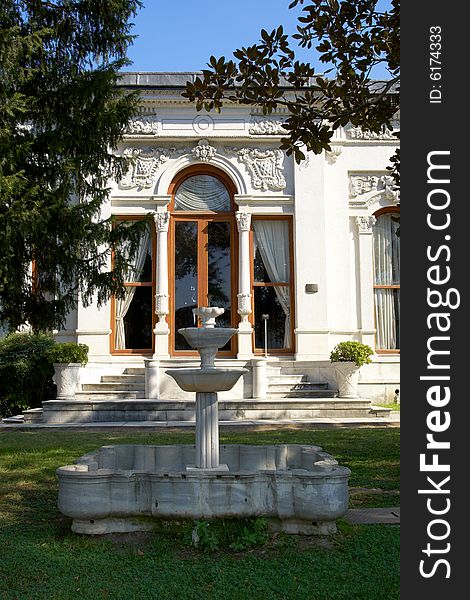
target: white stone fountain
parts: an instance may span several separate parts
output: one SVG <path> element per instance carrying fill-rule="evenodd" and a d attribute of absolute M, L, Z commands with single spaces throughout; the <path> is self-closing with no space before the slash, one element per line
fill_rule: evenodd
<path fill-rule="evenodd" d="M 201 367 L 197 369 L 172 369 L 166 370 L 167 374 L 174 378 L 178 385 L 185 391 L 196 393 L 196 454 L 195 469 L 228 470 L 228 465 L 219 465 L 219 433 L 218 410 L 218 392 L 231 390 L 241 376 L 249 371 L 245 369 L 236 369 L 216 368 L 214 364 L 217 351 L 224 346 L 237 331 L 233 328 L 215 328 L 215 319 L 224 312 L 224 308 L 212 307 L 202 307 L 193 310 L 193 314 L 201 320 L 202 328 L 196 327 L 178 329 L 179 333 L 183 335 L 191 347 L 198 350 L 201 357 Z"/>
<path fill-rule="evenodd" d="M 217 350 L 225 345 L 237 330 L 215 327 L 215 318 L 224 312 L 222 308 L 204 307 L 192 311 L 202 320 L 202 327 L 192 327 L 178 330 L 201 355 L 201 369 L 171 369 L 166 371 L 184 391 L 196 392 L 196 445 L 128 445 L 106 446 L 80 458 L 76 464 L 60 467 L 57 471 L 59 486 L 58 507 L 63 514 L 73 519 L 72 531 L 85 534 L 99 534 L 153 529 L 161 519 L 207 519 L 264 516 L 272 529 L 297 534 L 328 534 L 336 531 L 336 520 L 347 512 L 349 469 L 339 466 L 336 460 L 319 447 L 284 444 L 272 446 L 252 445 L 219 445 L 218 401 L 217 392 L 231 389 L 247 369 L 217 368 L 214 363 Z"/>

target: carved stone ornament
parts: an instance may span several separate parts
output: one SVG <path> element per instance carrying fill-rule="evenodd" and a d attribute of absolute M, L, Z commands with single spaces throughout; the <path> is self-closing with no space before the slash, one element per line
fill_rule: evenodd
<path fill-rule="evenodd" d="M 128 135 L 157 135 L 159 127 L 158 118 L 154 115 L 152 116 L 143 116 L 134 118 L 130 120 L 126 128 L 124 133 Z"/>
<path fill-rule="evenodd" d="M 161 212 L 156 212 L 154 215 L 154 219 L 157 232 L 168 232 L 169 227 L 170 215 L 169 211 L 163 211 Z"/>
<path fill-rule="evenodd" d="M 372 233 L 372 227 L 376 222 L 376 218 L 373 216 L 361 216 L 356 218 L 356 223 L 360 234 L 361 233 Z"/>
<path fill-rule="evenodd" d="M 159 167 L 169 159 L 172 149 L 154 148 L 125 148 L 122 155 L 132 160 L 127 172 L 120 182 L 121 189 L 144 188 L 152 188 L 155 182 L 155 177 Z"/>
<path fill-rule="evenodd" d="M 396 141 L 398 144 L 398 138 L 394 134 L 394 132 L 387 129 L 382 132 L 378 133 L 363 130 L 361 127 L 352 127 L 346 131 L 346 134 L 349 139 L 369 141 L 367 140 L 385 140 Z"/>
<path fill-rule="evenodd" d="M 155 294 L 155 312 L 159 317 L 160 321 L 164 320 L 165 315 L 169 314 L 169 296 L 166 294 Z"/>
<path fill-rule="evenodd" d="M 247 169 L 250 175 L 253 188 L 264 191 L 271 190 L 283 190 L 286 186 L 286 181 L 283 174 L 283 165 L 284 155 L 283 151 L 278 149 L 272 150 L 262 150 L 251 148 L 245 148 L 243 149 L 231 149 L 237 154 L 239 162 L 243 163 Z"/>
<path fill-rule="evenodd" d="M 331 150 L 327 151 L 326 150 L 326 155 L 327 159 L 330 164 L 334 164 L 339 156 L 341 155 L 343 149 L 342 146 L 336 145 L 331 145 Z"/>
<path fill-rule="evenodd" d="M 192 155 L 197 159 L 203 162 L 210 162 L 213 158 L 216 153 L 216 149 L 212 146 L 211 146 L 207 140 L 201 140 L 196 147 L 191 150 Z"/>
<path fill-rule="evenodd" d="M 350 197 L 356 200 L 353 204 L 370 204 L 379 196 L 388 201 L 395 204 L 400 203 L 400 192 L 396 188 L 393 177 L 389 175 L 351 175 L 349 187 Z"/>
<path fill-rule="evenodd" d="M 252 294 L 243 294 L 239 293 L 241 294 L 237 294 L 238 302 L 238 308 L 237 312 L 242 318 L 242 322 L 248 322 L 248 317 L 252 311 L 251 304 L 251 300 Z"/>
<path fill-rule="evenodd" d="M 250 231 L 251 221 L 251 213 L 245 212 L 237 211 L 235 215 L 236 216 L 237 226 L 239 232 L 246 231 Z"/>
<path fill-rule="evenodd" d="M 288 133 L 288 132 L 284 127 L 283 121 L 277 120 L 263 119 L 257 118 L 253 118 L 250 123 L 249 132 L 252 135 L 284 135 Z"/>

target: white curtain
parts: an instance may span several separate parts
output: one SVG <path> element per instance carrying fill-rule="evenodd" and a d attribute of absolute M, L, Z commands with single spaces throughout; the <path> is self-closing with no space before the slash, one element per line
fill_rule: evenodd
<path fill-rule="evenodd" d="M 116 313 L 115 320 L 115 346 L 117 350 L 122 349 L 126 349 L 126 345 L 124 319 L 128 311 L 134 297 L 135 292 L 137 288 L 134 286 L 126 287 L 125 296 L 121 299 L 116 299 L 115 304 L 115 309 Z M 142 235 L 137 252 L 134 259 L 133 267 L 129 269 L 126 278 L 127 283 L 137 282 L 141 276 L 147 256 L 151 251 L 151 233 L 149 227 Z M 128 248 L 124 247 L 123 253 L 127 258 L 129 255 Z"/>
<path fill-rule="evenodd" d="M 290 280 L 290 259 L 289 230 L 287 221 L 275 220 L 265 221 L 257 220 L 253 220 L 253 226 L 255 237 L 255 253 L 257 248 L 259 249 L 264 266 L 272 283 L 282 282 L 287 284 Z M 288 286 L 275 286 L 274 289 L 278 300 L 285 314 L 284 348 L 289 348 L 291 344 L 290 296 Z"/>
<path fill-rule="evenodd" d="M 216 178 L 209 175 L 198 175 L 187 178 L 178 188 L 175 197 L 175 209 L 180 210 L 203 211 L 207 210 L 214 211 L 229 211 L 231 207 L 229 194 L 224 184 Z"/>
<path fill-rule="evenodd" d="M 387 213 L 378 217 L 374 227 L 374 251 L 375 285 L 400 285 L 400 247 L 397 232 L 399 225 L 397 221 L 398 213 Z M 385 289 L 375 288 L 375 301 L 376 323 L 377 330 L 376 339 L 378 349 L 394 349 L 398 348 L 397 331 L 397 324 L 399 324 L 399 292 L 393 289 Z"/>

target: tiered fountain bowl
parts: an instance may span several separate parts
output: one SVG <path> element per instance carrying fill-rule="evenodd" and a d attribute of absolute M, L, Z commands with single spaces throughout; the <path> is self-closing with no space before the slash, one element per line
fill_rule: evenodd
<path fill-rule="evenodd" d="M 79 459 L 76 464 L 60 467 L 57 471 L 59 482 L 59 511 L 73 519 L 72 530 L 78 533 L 97 534 L 153 529 L 161 519 L 206 519 L 262 516 L 268 519 L 271 529 L 298 534 L 328 534 L 336 531 L 336 520 L 346 513 L 348 506 L 348 489 L 349 469 L 339 466 L 336 460 L 317 446 L 283 445 L 267 446 L 219 445 L 218 401 L 217 392 L 230 390 L 247 370 L 216 367 L 214 363 L 217 350 L 225 345 L 235 333 L 236 329 L 215 327 L 215 318 L 225 310 L 217 307 L 203 307 L 193 311 L 203 326 L 178 330 L 201 355 L 201 369 L 170 369 L 166 371 L 184 391 L 196 392 L 196 445 L 168 445 L 164 446 L 132 445 L 106 446 Z"/>

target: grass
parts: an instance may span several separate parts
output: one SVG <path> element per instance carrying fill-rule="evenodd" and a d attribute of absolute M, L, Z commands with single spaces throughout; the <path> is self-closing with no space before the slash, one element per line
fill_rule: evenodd
<path fill-rule="evenodd" d="M 391 526 L 352 526 L 343 521 L 339 523 L 339 534 L 330 538 L 289 538 L 273 535 L 265 546 L 240 552 L 220 551 L 208 554 L 190 548 L 184 544 L 183 526 L 164 527 L 158 533 L 100 537 L 77 536 L 70 532 L 70 521 L 60 515 L 56 507 L 57 489 L 55 469 L 59 466 L 72 463 L 80 456 L 102 445 L 124 443 L 193 443 L 194 434 L 173 432 L 94 432 L 63 430 L 23 430 L 0 432 L 0 599 L 67 600 L 71 598 L 127 600 L 139 599 L 178 600 L 351 600 L 392 600 L 399 598 L 399 528 Z M 320 445 L 352 470 L 350 484 L 354 489 L 350 499 L 353 506 L 393 506 L 398 504 L 399 468 L 399 429 L 349 429 L 325 430 L 303 429 L 241 432 L 221 431 L 221 442 L 250 444 L 295 443 Z"/>

